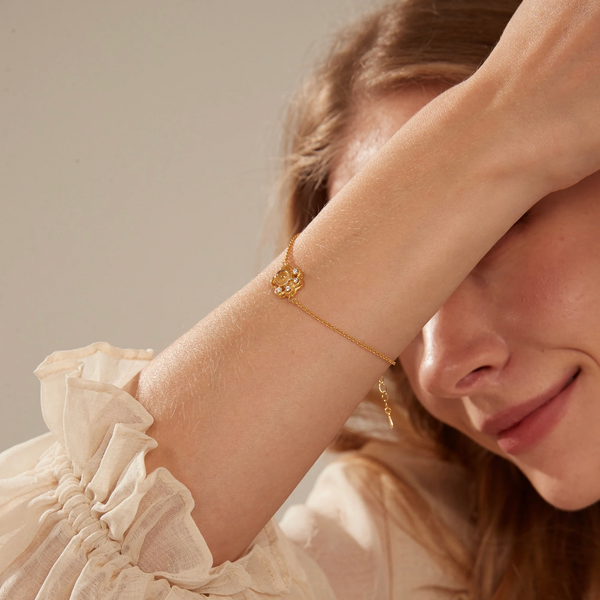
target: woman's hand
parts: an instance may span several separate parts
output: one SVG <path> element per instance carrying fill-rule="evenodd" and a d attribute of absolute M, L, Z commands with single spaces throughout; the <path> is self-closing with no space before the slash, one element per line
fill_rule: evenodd
<path fill-rule="evenodd" d="M 547 193 L 572 186 L 585 177 L 600 170 L 600 3 L 596 0 L 524 0 L 510 21 L 492 53 L 472 79 L 492 81 L 496 93 L 493 101 L 498 104 L 506 119 L 509 134 L 514 136 L 518 154 L 548 181 Z"/>

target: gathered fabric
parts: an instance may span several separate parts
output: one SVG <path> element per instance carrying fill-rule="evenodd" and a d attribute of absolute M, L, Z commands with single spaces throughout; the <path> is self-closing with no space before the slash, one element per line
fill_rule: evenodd
<path fill-rule="evenodd" d="M 158 444 L 146 432 L 154 419 L 124 388 L 154 356 L 151 350 L 118 349 L 103 341 L 75 350 L 54 352 L 34 371 L 41 384 L 41 407 L 49 432 L 0 453 L 0 600 L 147 600 L 209 598 L 228 600 L 288 599 L 293 600 L 380 600 L 412 598 L 437 600 L 448 596 L 425 590 L 445 582 L 445 577 L 415 540 L 387 520 L 385 513 L 354 486 L 348 470 L 353 468 L 348 461 L 334 461 L 325 468 L 305 504 L 290 507 L 279 524 L 273 517 L 236 561 L 213 566 L 213 557 L 191 514 L 194 504 L 190 491 L 164 467 L 147 474 L 144 456 Z M 398 463 L 402 459 L 391 448 L 370 444 L 365 452 Z"/>
<path fill-rule="evenodd" d="M 0 597 L 16 600 L 34 598 L 82 600 L 112 599 L 129 600 L 207 597 L 250 599 L 283 596 L 293 598 L 334 598 L 324 576 L 319 577 L 319 596 L 314 595 L 306 573 L 316 569 L 284 535 L 273 518 L 238 560 L 213 567 L 210 550 L 190 515 L 194 504 L 190 491 L 162 467 L 147 475 L 144 456 L 158 444 L 145 433 L 154 419 L 131 395 L 121 389 L 153 358 L 150 350 L 121 350 L 101 342 L 77 350 L 53 353 L 34 371 L 40 380 L 43 417 L 51 432 L 12 448 L 0 456 Z"/>

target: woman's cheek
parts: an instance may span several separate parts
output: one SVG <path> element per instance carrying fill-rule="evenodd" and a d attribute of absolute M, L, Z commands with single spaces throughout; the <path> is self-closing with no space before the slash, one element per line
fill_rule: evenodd
<path fill-rule="evenodd" d="M 519 327 L 525 338 L 541 350 L 576 348 L 584 350 L 591 343 L 596 347 L 600 340 L 600 262 L 593 248 L 599 242 L 587 239 L 584 231 L 582 235 L 568 234 L 557 236 L 532 251 L 520 275 L 520 280 L 514 288 L 517 294 L 509 301 L 510 305 L 517 308 Z"/>

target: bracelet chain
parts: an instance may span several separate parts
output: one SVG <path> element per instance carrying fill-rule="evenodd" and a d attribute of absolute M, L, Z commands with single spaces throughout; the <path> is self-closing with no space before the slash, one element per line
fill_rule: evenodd
<path fill-rule="evenodd" d="M 285 298 L 297 306 L 309 315 L 324 325 L 350 341 L 356 344 L 392 365 L 396 365 L 396 362 L 334 326 L 318 316 L 300 302 L 294 297 L 296 293 L 304 284 L 304 275 L 300 269 L 292 267 L 289 260 L 293 244 L 299 234 L 296 234 L 291 240 L 288 246 L 283 266 L 281 268 L 271 281 L 275 294 L 281 298 Z M 391 409 L 388 404 L 388 395 L 384 380 L 382 375 L 379 380 L 379 390 L 382 395 L 385 407 L 384 409 L 389 421 L 390 426 L 393 430 L 393 423 L 391 415 Z"/>

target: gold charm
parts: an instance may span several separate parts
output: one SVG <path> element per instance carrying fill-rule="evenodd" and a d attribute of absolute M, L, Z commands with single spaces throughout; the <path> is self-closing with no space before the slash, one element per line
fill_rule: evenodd
<path fill-rule="evenodd" d="M 298 290 L 303 287 L 303 274 L 301 270 L 285 263 L 272 279 L 271 284 L 274 289 L 274 293 L 281 298 L 293 298 Z"/>

